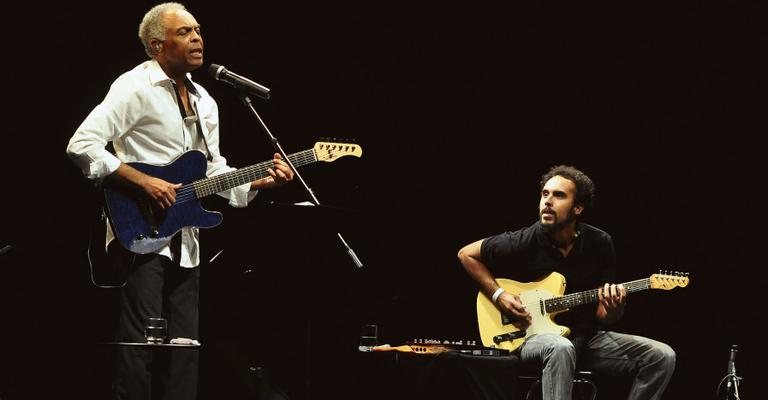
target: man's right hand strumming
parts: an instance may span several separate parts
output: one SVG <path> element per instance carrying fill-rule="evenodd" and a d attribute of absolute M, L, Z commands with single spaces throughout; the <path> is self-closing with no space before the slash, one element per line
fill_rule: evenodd
<path fill-rule="evenodd" d="M 148 176 L 144 179 L 143 179 L 140 185 L 143 189 L 150 199 L 154 200 L 155 204 L 162 209 L 170 208 L 176 202 L 176 190 L 180 188 L 183 185 L 181 183 L 173 184 L 158 178 Z"/>
<path fill-rule="evenodd" d="M 532 321 L 531 316 L 526 307 L 522 302 L 519 296 L 505 291 L 500 294 L 496 302 L 497 307 L 504 313 L 514 318 L 517 321 L 513 324 L 521 329 L 524 329 L 531 325 Z"/>
<path fill-rule="evenodd" d="M 152 200 L 155 205 L 161 209 L 165 209 L 169 208 L 175 203 L 176 197 L 176 190 L 182 187 L 181 183 L 174 184 L 158 178 L 153 177 L 142 172 L 123 162 L 118 168 L 110 177 L 125 182 L 129 182 L 141 188 L 148 198 Z"/>

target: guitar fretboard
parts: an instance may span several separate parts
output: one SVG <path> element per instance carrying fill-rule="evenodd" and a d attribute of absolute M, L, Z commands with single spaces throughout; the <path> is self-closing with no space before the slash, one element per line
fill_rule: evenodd
<path fill-rule="evenodd" d="M 242 185 L 268 176 L 268 169 L 273 166 L 273 161 L 269 160 L 212 177 L 198 180 L 189 184 L 193 186 L 198 199 Z M 298 167 L 318 161 L 312 148 L 289 155 L 288 157 L 294 166 Z"/>
<path fill-rule="evenodd" d="M 598 301 L 598 288 L 586 291 L 568 294 L 563 296 L 543 300 L 544 311 L 548 313 L 565 310 L 577 306 Z M 623 283 L 628 294 L 648 289 L 650 289 L 650 278 L 645 278 Z"/>

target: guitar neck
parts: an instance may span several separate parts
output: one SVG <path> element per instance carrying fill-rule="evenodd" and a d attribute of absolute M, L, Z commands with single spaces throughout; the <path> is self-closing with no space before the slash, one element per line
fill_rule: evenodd
<path fill-rule="evenodd" d="M 544 305 L 545 309 L 548 313 L 566 310 L 577 306 L 598 301 L 598 288 L 590 290 L 569 294 L 544 300 Z M 627 282 L 621 284 L 625 287 L 627 294 L 637 292 L 651 288 L 650 278 L 645 278 Z"/>
<path fill-rule="evenodd" d="M 273 161 L 269 160 L 212 177 L 199 180 L 191 183 L 195 189 L 198 198 L 202 198 L 223 191 L 269 176 L 268 169 L 273 166 Z M 318 161 L 313 149 L 308 149 L 287 156 L 295 167 L 300 167 Z"/>

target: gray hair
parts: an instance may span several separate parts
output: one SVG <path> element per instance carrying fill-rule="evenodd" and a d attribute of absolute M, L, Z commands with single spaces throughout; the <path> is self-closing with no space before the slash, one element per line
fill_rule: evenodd
<path fill-rule="evenodd" d="M 153 52 L 150 46 L 151 39 L 158 39 L 165 40 L 165 28 L 162 18 L 166 12 L 178 10 L 186 10 L 185 5 L 174 2 L 167 2 L 155 6 L 145 14 L 139 26 L 138 35 L 144 47 L 146 53 L 151 59 L 153 56 Z"/>

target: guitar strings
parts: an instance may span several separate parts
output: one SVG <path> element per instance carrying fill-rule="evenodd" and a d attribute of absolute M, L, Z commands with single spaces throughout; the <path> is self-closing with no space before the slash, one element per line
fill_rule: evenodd
<path fill-rule="evenodd" d="M 272 167 L 273 161 L 266 161 L 257 164 L 231 171 L 227 173 L 206 178 L 183 185 L 177 192 L 176 199 L 176 203 L 183 203 L 208 196 L 209 195 L 259 179 L 268 175 L 268 169 Z M 297 167 L 311 163 L 317 160 L 312 149 L 308 149 L 288 156 L 291 162 Z"/>
<path fill-rule="evenodd" d="M 272 161 L 267 161 L 226 174 L 216 176 L 201 184 L 196 185 L 198 190 L 198 197 L 203 197 L 236 186 L 264 177 L 268 175 L 268 170 L 272 165 Z M 291 162 L 300 166 L 315 161 L 313 150 L 306 150 L 306 151 L 294 154 L 289 156 Z"/>
<path fill-rule="evenodd" d="M 593 289 L 587 291 L 569 294 L 562 296 L 544 300 L 544 306 L 547 312 L 563 310 L 586 303 L 597 300 L 598 298 L 598 289 Z M 631 293 L 650 288 L 650 277 L 624 283 L 627 293 Z"/>

